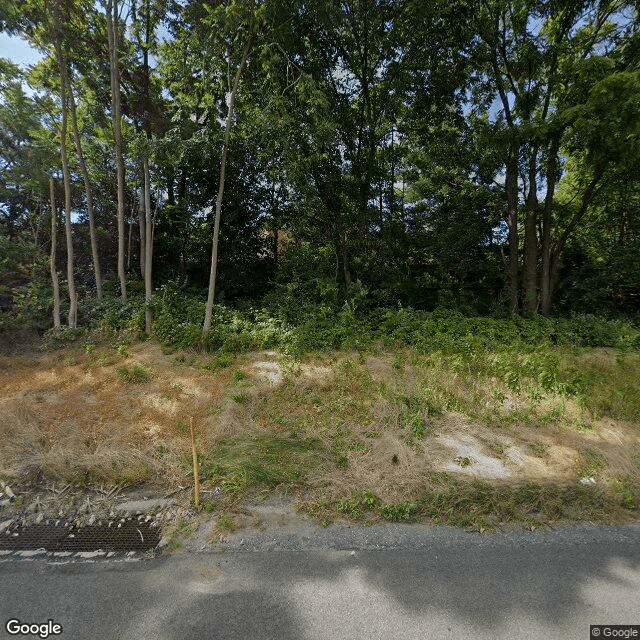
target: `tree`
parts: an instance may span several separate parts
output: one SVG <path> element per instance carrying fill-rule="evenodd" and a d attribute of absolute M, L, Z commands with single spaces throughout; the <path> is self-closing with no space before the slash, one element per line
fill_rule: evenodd
<path fill-rule="evenodd" d="M 50 269 L 53 291 L 53 321 L 55 329 L 61 329 L 60 310 L 60 305 L 59 282 L 57 273 L 56 262 L 57 230 L 58 217 L 56 205 L 54 180 L 50 176 L 49 181 L 51 216 L 51 242 L 50 265 Z"/>
<path fill-rule="evenodd" d="M 118 232 L 118 274 L 120 285 L 121 296 L 123 300 L 127 299 L 126 277 L 124 260 L 125 248 L 125 231 L 124 227 L 125 193 L 124 143 L 122 133 L 121 112 L 120 69 L 118 53 L 119 35 L 119 21 L 118 0 L 104 0 L 103 5 L 105 9 L 108 32 L 109 56 L 110 62 L 111 96 L 111 107 L 117 176 L 117 210 Z"/>
<path fill-rule="evenodd" d="M 516 300 L 514 296 L 516 231 L 515 182 L 516 157 L 524 176 L 522 183 L 526 188 L 523 253 L 524 309 L 551 313 L 555 273 L 553 263 L 553 236 L 571 234 L 575 227 L 571 225 L 558 233 L 558 217 L 554 214 L 556 186 L 562 174 L 561 148 L 575 116 L 573 107 L 578 96 L 585 97 L 584 88 L 598 79 L 597 75 L 589 77 L 589 72 L 606 65 L 612 51 L 636 28 L 628 12 L 632 4 L 614 0 L 597 4 L 590 1 L 556 4 L 539 1 L 532 3 L 507 0 L 482 1 L 475 25 L 479 36 L 475 54 L 478 67 L 476 94 L 480 112 L 496 100 L 500 106 L 495 123 L 497 128 L 509 130 L 511 142 L 505 151 L 507 216 L 509 222 L 511 255 L 510 277 L 512 306 Z M 602 175 L 596 175 L 594 185 L 585 191 L 585 208 Z M 541 216 L 538 200 L 542 181 L 545 189 Z M 554 248 L 559 257 L 565 243 L 559 239 Z"/>
<path fill-rule="evenodd" d="M 60 78 L 61 121 L 60 130 L 60 152 L 62 165 L 65 203 L 65 225 L 67 252 L 67 279 L 70 302 L 68 318 L 69 328 L 75 328 L 77 323 L 77 295 L 75 283 L 74 264 L 73 237 L 71 223 L 71 182 L 67 149 L 68 115 L 68 91 L 69 85 L 67 60 L 62 48 L 61 25 L 65 17 L 60 15 L 61 9 L 58 5 L 54 5 L 53 13 L 52 37 Z"/>

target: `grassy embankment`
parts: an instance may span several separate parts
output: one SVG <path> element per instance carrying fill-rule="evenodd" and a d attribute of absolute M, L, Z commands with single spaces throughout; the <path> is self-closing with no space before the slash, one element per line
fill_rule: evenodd
<path fill-rule="evenodd" d="M 534 527 L 565 520 L 619 521 L 637 517 L 640 498 L 640 360 L 638 332 L 630 325 L 587 319 L 571 321 L 466 319 L 456 314 L 429 314 L 399 311 L 367 324 L 345 318 L 333 325 L 318 318 L 293 329 L 271 321 L 262 324 L 269 338 L 259 340 L 260 322 L 237 323 L 217 340 L 215 356 L 188 347 L 173 333 L 171 339 L 157 331 L 165 345 L 161 353 L 149 343 L 113 344 L 92 333 L 30 367 L 51 381 L 39 405 L 25 406 L 27 383 L 13 379 L 4 392 L 22 390 L 21 400 L 5 406 L 0 461 L 4 479 L 29 476 L 106 484 L 140 482 L 186 483 L 190 468 L 187 417 L 195 415 L 204 488 L 204 509 L 222 514 L 222 522 L 232 529 L 234 509 L 247 497 L 265 496 L 275 491 L 297 497 L 301 509 L 325 522 L 341 517 L 364 522 L 421 520 L 487 530 L 512 522 Z M 69 400 L 76 379 L 78 393 L 93 393 L 100 428 L 83 423 L 81 412 L 65 414 L 58 427 L 47 420 L 46 405 Z M 456 455 L 446 437 L 472 445 L 479 454 Z M 487 456 L 505 473 L 503 478 L 484 474 L 481 462 Z M 271 357 L 255 352 L 256 347 L 277 349 Z M 581 478 L 595 478 L 596 485 L 581 485 Z"/>

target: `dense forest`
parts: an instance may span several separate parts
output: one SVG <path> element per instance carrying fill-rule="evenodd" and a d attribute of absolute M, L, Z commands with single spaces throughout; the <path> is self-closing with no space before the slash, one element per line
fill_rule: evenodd
<path fill-rule="evenodd" d="M 11 0 L 0 7 L 0 30 L 24 38 L 45 57 L 28 71 L 0 58 L 0 329 L 26 324 L 42 330 L 98 324 L 124 325 L 180 343 L 218 346 L 228 339 L 219 326 L 242 322 L 261 327 L 262 335 L 314 318 L 307 339 L 321 341 L 322 331 L 338 324 L 357 342 L 357 322 L 390 323 L 400 309 L 535 319 L 591 315 L 637 321 L 640 307 L 640 40 L 637 4 L 621 0 L 189 0 Z"/>

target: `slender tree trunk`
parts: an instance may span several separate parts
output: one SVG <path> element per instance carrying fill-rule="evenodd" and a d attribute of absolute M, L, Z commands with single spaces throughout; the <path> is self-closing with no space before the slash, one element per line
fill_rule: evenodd
<path fill-rule="evenodd" d="M 126 259 L 127 265 L 127 272 L 131 271 L 130 270 L 131 253 L 132 235 L 132 224 L 128 224 L 128 246 Z"/>
<path fill-rule="evenodd" d="M 217 265 L 219 232 L 222 202 L 224 191 L 226 160 L 235 99 L 242 71 L 252 46 L 253 36 L 250 35 L 242 55 L 241 60 L 236 73 L 232 90 L 230 94 L 226 124 L 221 159 L 219 185 L 218 193 L 216 201 L 216 212 L 214 226 L 214 231 L 210 275 L 207 302 L 203 327 L 203 334 L 205 334 L 210 330 L 213 304 L 215 293 L 215 288 Z"/>
<path fill-rule="evenodd" d="M 538 207 L 537 188 L 537 148 L 533 147 L 531 151 L 528 174 L 529 182 L 529 189 L 525 222 L 524 253 L 524 310 L 536 312 L 538 306 L 537 293 L 537 261 L 538 257 L 537 236 L 537 211 Z"/>
<path fill-rule="evenodd" d="M 152 228 L 152 218 L 151 207 L 150 186 L 149 163 L 148 159 L 146 155 L 143 161 L 144 175 L 144 191 L 145 213 L 145 235 L 148 240 L 145 244 L 145 268 L 144 272 L 145 292 L 145 300 L 148 304 L 153 292 L 152 277 L 152 258 L 153 244 L 151 240 L 153 235 Z M 145 332 L 149 335 L 151 334 L 152 316 L 151 310 L 147 307 L 145 314 Z"/>
<path fill-rule="evenodd" d="M 145 274 L 146 243 L 146 226 L 145 215 L 144 192 L 144 186 L 139 199 L 138 213 L 139 235 L 139 249 L 140 253 L 139 257 L 140 271 L 141 276 L 144 280 Z M 144 168 L 143 170 L 143 186 L 144 184 Z"/>
<path fill-rule="evenodd" d="M 120 282 L 122 300 L 127 300 L 126 277 L 124 262 L 125 237 L 124 217 L 125 176 L 123 150 L 123 141 L 121 127 L 121 110 L 119 64 L 117 49 L 118 8 L 117 0 L 108 0 L 105 6 L 107 13 L 107 20 L 110 62 L 111 88 L 112 117 L 117 173 L 117 214 L 118 236 L 118 274 Z"/>
<path fill-rule="evenodd" d="M 70 174 L 68 162 L 67 144 L 68 114 L 68 102 L 65 79 L 66 75 L 66 59 L 63 53 L 59 40 L 55 40 L 54 46 L 59 67 L 60 81 L 61 112 L 62 118 L 60 132 L 60 149 L 63 173 L 63 177 L 65 201 L 65 224 L 67 255 L 67 276 L 70 304 L 69 309 L 68 324 L 70 328 L 75 328 L 77 323 L 77 294 L 75 286 L 74 269 L 74 256 L 71 220 L 71 193 Z"/>
<path fill-rule="evenodd" d="M 546 315 L 551 315 L 553 290 L 554 286 L 552 275 L 551 235 L 553 203 L 556 182 L 558 175 L 558 163 L 557 156 L 560 144 L 560 138 L 558 137 L 553 140 L 551 145 L 547 169 L 547 187 L 544 206 L 542 226 L 542 264 L 541 287 L 541 314 Z"/>
<path fill-rule="evenodd" d="M 56 266 L 57 234 L 58 219 L 55 200 L 55 191 L 53 178 L 49 177 L 49 185 L 51 209 L 51 241 L 50 268 L 53 290 L 53 319 L 54 327 L 57 331 L 61 328 L 60 311 L 60 297 L 58 276 Z"/>
<path fill-rule="evenodd" d="M 270 195 L 270 209 L 272 220 L 272 229 L 273 233 L 272 250 L 274 261 L 277 265 L 279 255 L 279 251 L 278 233 L 279 235 L 278 215 L 275 196 L 276 187 L 275 180 L 272 183 Z"/>
<path fill-rule="evenodd" d="M 103 296 L 102 282 L 94 213 L 92 188 L 81 144 L 77 123 L 76 103 L 71 82 L 67 74 L 66 78 L 68 91 L 74 141 L 84 183 L 85 191 L 87 202 L 87 210 L 89 222 L 91 246 L 97 297 L 100 301 Z"/>
<path fill-rule="evenodd" d="M 518 230 L 518 184 L 517 180 L 518 172 L 518 149 L 514 146 L 511 151 L 506 169 L 506 178 L 505 183 L 506 187 L 509 240 L 509 294 L 510 306 L 512 313 L 517 313 L 518 309 Z"/>

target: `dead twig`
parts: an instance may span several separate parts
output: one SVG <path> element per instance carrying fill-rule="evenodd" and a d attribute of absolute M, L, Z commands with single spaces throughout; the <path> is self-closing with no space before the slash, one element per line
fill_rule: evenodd
<path fill-rule="evenodd" d="M 164 497 L 165 499 L 170 497 L 180 492 L 180 491 L 184 491 L 186 488 L 187 487 L 179 486 L 178 488 L 165 494 Z"/>

